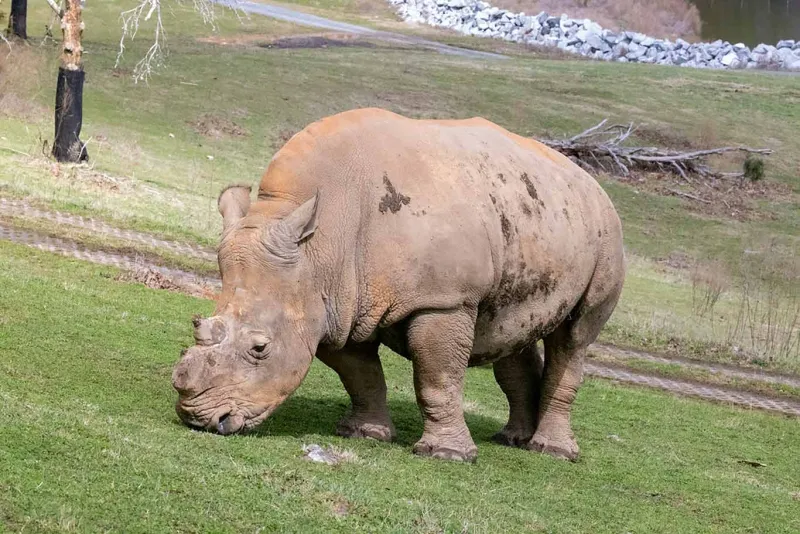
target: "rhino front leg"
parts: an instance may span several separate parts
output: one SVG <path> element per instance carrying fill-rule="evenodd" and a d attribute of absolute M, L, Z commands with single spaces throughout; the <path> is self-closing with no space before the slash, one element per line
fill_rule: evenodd
<path fill-rule="evenodd" d="M 472 348 L 475 324 L 475 313 L 465 310 L 426 312 L 412 318 L 408 328 L 408 345 L 413 361 L 416 396 L 424 419 L 423 435 L 413 448 L 415 454 L 456 461 L 474 461 L 477 456 L 477 450 L 465 422 L 463 412 L 463 387 L 464 377 Z"/>
<path fill-rule="evenodd" d="M 507 397 L 509 405 L 509 417 L 508 422 L 502 430 L 493 436 L 494 441 L 506 446 L 523 447 L 530 441 L 536 429 L 543 362 L 535 343 L 530 347 L 515 355 L 511 355 L 496 362 L 493 366 L 494 375 L 496 380 Z"/>
<path fill-rule="evenodd" d="M 392 423 L 386 399 L 387 391 L 384 375 L 378 352 L 379 343 L 364 343 L 345 347 L 338 351 L 319 350 L 317 356 L 322 362 L 336 371 L 351 399 L 351 410 L 337 425 L 337 434 L 346 437 L 370 438 L 382 441 L 392 441 L 395 436 L 395 429 Z"/>

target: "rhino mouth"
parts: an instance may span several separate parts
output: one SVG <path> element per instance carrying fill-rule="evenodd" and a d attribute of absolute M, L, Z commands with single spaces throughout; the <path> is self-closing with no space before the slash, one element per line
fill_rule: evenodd
<path fill-rule="evenodd" d="M 248 413 L 227 407 L 222 410 L 206 421 L 202 421 L 197 419 L 178 403 L 176 406 L 176 410 L 180 419 L 188 426 L 196 430 L 214 432 L 224 436 L 240 433 L 251 429 L 257 426 L 265 420 L 275 409 L 275 405 L 271 405 L 266 407 L 257 414 Z"/>
<path fill-rule="evenodd" d="M 221 435 L 228 435 L 240 432 L 245 426 L 245 418 L 239 414 L 234 415 L 230 412 L 219 417 L 215 430 Z"/>

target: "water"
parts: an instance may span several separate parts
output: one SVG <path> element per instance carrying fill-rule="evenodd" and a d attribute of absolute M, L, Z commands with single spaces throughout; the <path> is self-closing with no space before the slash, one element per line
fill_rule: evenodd
<path fill-rule="evenodd" d="M 774 44 L 783 39 L 791 39 L 800 40 L 800 0 L 691 0 L 699 9 L 703 24 L 702 36 L 704 40 L 712 41 L 720 38 L 734 43 L 742 42 L 752 47 L 760 43 Z"/>

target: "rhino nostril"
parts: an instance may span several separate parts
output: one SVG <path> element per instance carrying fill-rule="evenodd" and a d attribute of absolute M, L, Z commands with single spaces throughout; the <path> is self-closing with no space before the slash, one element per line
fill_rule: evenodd
<path fill-rule="evenodd" d="M 172 381 L 173 388 L 181 395 L 189 395 L 192 393 L 189 386 L 188 382 L 188 377 L 186 371 L 178 370 L 173 374 Z"/>

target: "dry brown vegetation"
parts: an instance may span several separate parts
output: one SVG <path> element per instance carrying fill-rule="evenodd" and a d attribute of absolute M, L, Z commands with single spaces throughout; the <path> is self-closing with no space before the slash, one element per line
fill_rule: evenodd
<path fill-rule="evenodd" d="M 556 16 L 565 13 L 575 19 L 587 18 L 608 29 L 637 31 L 656 37 L 673 39 L 679 37 L 689 40 L 695 40 L 699 38 L 701 27 L 700 11 L 686 0 L 497 0 L 491 3 L 503 8 L 533 14 L 544 11 Z"/>
<path fill-rule="evenodd" d="M 691 272 L 693 310 L 698 316 L 716 318 L 716 336 L 727 345 L 733 347 L 734 352 L 747 355 L 749 360 L 767 362 L 800 358 L 800 260 L 797 254 L 788 254 L 775 243 L 771 243 L 763 250 L 749 251 L 742 257 L 738 277 L 730 278 L 721 262 L 698 263 Z M 723 299 L 727 300 L 725 310 L 719 309 Z"/>
<path fill-rule="evenodd" d="M 47 71 L 47 60 L 44 54 L 37 49 L 22 43 L 14 43 L 9 49 L 2 43 L 0 50 L 0 116 L 7 116 L 29 121 L 40 118 L 46 113 L 46 109 L 37 103 L 31 96 L 40 92 L 44 84 Z"/>

